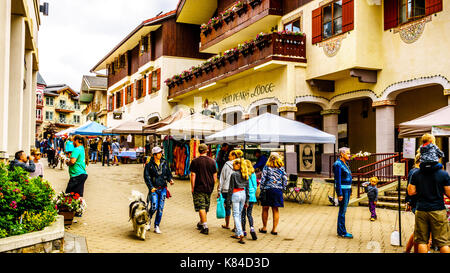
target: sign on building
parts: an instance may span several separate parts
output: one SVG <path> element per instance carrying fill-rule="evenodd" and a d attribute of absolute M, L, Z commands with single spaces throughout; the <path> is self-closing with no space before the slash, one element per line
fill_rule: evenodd
<path fill-rule="evenodd" d="M 303 172 L 315 172 L 315 144 L 300 144 L 299 157 L 300 167 L 300 171 Z"/>

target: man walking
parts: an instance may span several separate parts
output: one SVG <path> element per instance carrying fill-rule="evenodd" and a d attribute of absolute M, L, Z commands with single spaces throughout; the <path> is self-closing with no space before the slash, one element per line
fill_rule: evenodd
<path fill-rule="evenodd" d="M 107 137 L 105 142 L 102 143 L 102 166 L 106 165 L 105 164 L 105 158 L 107 162 L 107 166 L 110 166 L 109 162 L 110 160 L 111 144 L 110 139 L 111 138 Z"/>
<path fill-rule="evenodd" d="M 210 205 L 210 198 L 214 188 L 215 182 L 217 179 L 217 171 L 215 161 L 207 156 L 208 146 L 202 143 L 199 147 L 200 156 L 192 161 L 190 166 L 191 178 L 191 190 L 193 195 L 193 199 L 195 211 L 199 213 L 200 222 L 197 225 L 197 229 L 199 229 L 202 234 L 208 235 L 209 231 L 207 224 L 207 215 Z"/>
<path fill-rule="evenodd" d="M 442 164 L 435 162 L 425 162 L 420 164 L 420 169 L 412 175 L 411 182 L 408 186 L 408 194 L 411 196 L 417 196 L 415 219 L 414 242 L 418 243 L 418 253 L 428 253 L 427 245 L 431 233 L 433 244 L 440 248 L 440 253 L 450 253 L 450 232 L 444 200 L 444 194 L 450 198 L 450 177 L 448 173 L 442 169 Z"/>

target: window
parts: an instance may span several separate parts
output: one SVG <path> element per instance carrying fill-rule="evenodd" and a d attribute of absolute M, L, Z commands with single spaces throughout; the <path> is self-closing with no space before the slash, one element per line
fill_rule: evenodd
<path fill-rule="evenodd" d="M 74 115 L 74 122 L 75 124 L 79 124 L 80 122 L 80 116 L 78 115 Z"/>
<path fill-rule="evenodd" d="M 61 99 L 59 103 L 60 107 L 63 107 L 63 109 L 66 105 L 66 101 Z"/>
<path fill-rule="evenodd" d="M 46 97 L 46 105 L 49 106 L 53 106 L 54 104 L 54 98 L 52 97 Z"/>
<path fill-rule="evenodd" d="M 132 90 L 131 86 L 128 86 L 127 89 L 127 98 L 126 102 L 129 103 L 132 101 Z"/>
<path fill-rule="evenodd" d="M 53 112 L 47 111 L 45 113 L 45 118 L 48 122 L 49 121 L 53 120 Z"/>
<path fill-rule="evenodd" d="M 338 34 L 342 33 L 342 0 L 338 0 L 340 1 L 335 1 L 332 3 L 322 8 L 323 9 L 322 14 L 323 12 L 323 39 L 326 39 Z"/>
<path fill-rule="evenodd" d="M 64 114 L 60 113 L 59 118 L 59 122 L 62 123 L 66 123 L 66 114 Z"/>
<path fill-rule="evenodd" d="M 112 111 L 113 109 L 113 96 L 109 96 L 108 99 L 107 111 Z"/>
<path fill-rule="evenodd" d="M 136 85 L 137 99 L 139 99 L 143 97 L 145 93 L 144 92 L 144 80 L 147 80 L 145 79 L 141 79 L 136 82 Z"/>
<path fill-rule="evenodd" d="M 36 109 L 36 119 L 40 121 L 42 121 L 42 109 Z"/>
<path fill-rule="evenodd" d="M 122 105 L 122 100 L 123 96 L 122 95 L 122 91 L 118 92 L 116 94 L 116 108 L 120 108 Z"/>
<path fill-rule="evenodd" d="M 142 37 L 141 41 L 140 42 L 140 55 L 141 55 L 149 51 L 150 37 L 150 33 L 149 35 Z"/>
<path fill-rule="evenodd" d="M 415 20 L 424 16 L 425 16 L 425 0 L 399 0 L 399 22 L 400 24 Z"/>
<path fill-rule="evenodd" d="M 42 95 L 43 94 L 38 94 L 35 96 L 37 96 L 36 100 L 36 104 L 38 105 L 42 105 L 43 104 Z"/>
<path fill-rule="evenodd" d="M 151 81 L 152 81 L 151 89 L 152 93 L 157 91 L 158 80 L 157 73 L 158 72 L 154 71 L 152 73 L 152 77 Z"/>
<path fill-rule="evenodd" d="M 300 18 L 299 18 L 294 21 L 288 23 L 284 25 L 284 30 L 294 32 L 301 32 L 301 29 Z"/>
<path fill-rule="evenodd" d="M 74 107 L 76 110 L 80 110 L 80 105 L 79 101 L 74 101 Z"/>

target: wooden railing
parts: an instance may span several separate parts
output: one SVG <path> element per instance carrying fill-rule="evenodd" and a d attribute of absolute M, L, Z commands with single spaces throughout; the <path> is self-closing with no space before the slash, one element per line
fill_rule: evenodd
<path fill-rule="evenodd" d="M 242 8 L 232 8 L 226 17 L 219 16 L 214 18 L 218 21 L 215 25 L 210 26 L 206 31 L 202 31 L 200 35 L 201 39 L 201 50 L 219 42 L 225 38 L 230 36 L 269 15 L 283 16 L 283 11 L 281 1 L 267 0 L 246 0 Z"/>
<path fill-rule="evenodd" d="M 264 38 L 245 50 L 236 53 L 235 55 L 221 58 L 219 62 L 202 66 L 200 70 L 189 77 L 179 79 L 178 82 L 169 85 L 169 99 L 170 99 L 223 79 L 265 63 L 272 60 L 299 62 L 306 63 L 306 37 L 303 35 L 272 33 L 264 36 Z"/>

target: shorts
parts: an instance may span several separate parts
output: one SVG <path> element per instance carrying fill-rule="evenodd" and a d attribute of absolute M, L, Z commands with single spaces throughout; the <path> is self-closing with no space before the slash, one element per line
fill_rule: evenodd
<path fill-rule="evenodd" d="M 201 210 L 205 210 L 207 213 L 209 210 L 211 193 L 193 192 L 193 199 L 195 211 L 197 212 Z"/>
<path fill-rule="evenodd" d="M 449 239 L 450 233 L 446 210 L 432 211 L 421 211 L 417 210 L 415 214 L 415 222 L 414 241 L 419 244 L 428 244 L 429 240 L 430 232 L 431 232 L 433 244 L 439 248 L 450 245 L 450 241 Z"/>

